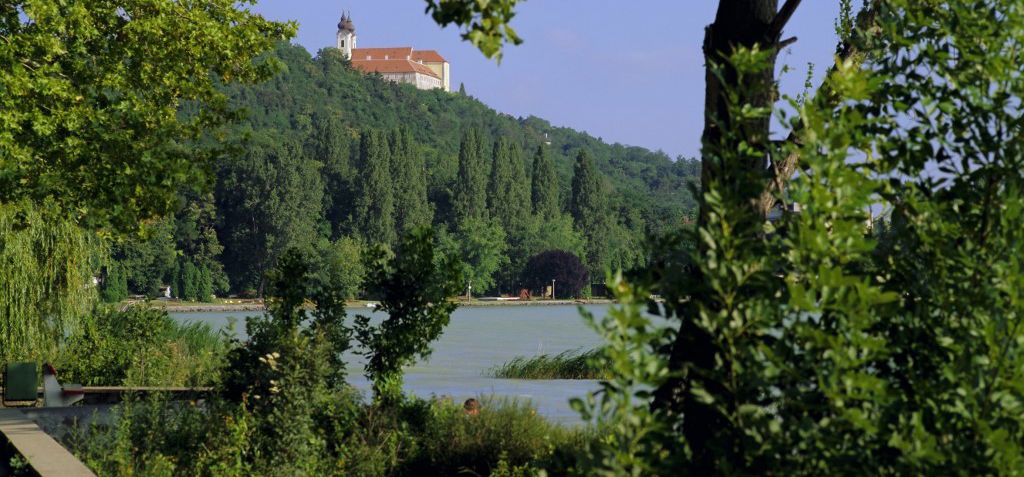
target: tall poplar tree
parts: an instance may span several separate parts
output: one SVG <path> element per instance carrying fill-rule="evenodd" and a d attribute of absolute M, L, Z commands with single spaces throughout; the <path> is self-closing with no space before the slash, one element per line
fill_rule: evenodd
<path fill-rule="evenodd" d="M 529 212 L 529 191 L 521 156 L 521 151 L 518 145 L 510 142 L 504 138 L 500 138 L 495 144 L 490 180 L 488 190 L 488 198 L 489 210 L 492 216 L 498 219 L 506 231 L 521 230 Z"/>
<path fill-rule="evenodd" d="M 576 229 L 586 238 L 586 262 L 591 271 L 593 276 L 603 276 L 603 263 L 605 256 L 606 241 L 604 229 L 607 221 L 606 199 L 601 189 L 601 178 L 592 161 L 585 151 L 579 151 L 574 169 L 574 175 L 572 181 L 572 194 L 570 208 Z"/>
<path fill-rule="evenodd" d="M 395 215 L 395 224 L 397 235 L 401 236 L 407 231 L 421 225 L 430 225 L 433 218 L 433 209 L 427 198 L 426 164 L 421 153 L 413 142 L 409 131 L 405 129 L 392 131 L 390 138 L 392 175 L 394 179 Z"/>
<path fill-rule="evenodd" d="M 553 163 L 546 153 L 544 146 L 539 145 L 534 156 L 532 175 L 531 194 L 533 212 L 545 219 L 552 219 L 558 216 L 560 211 L 557 178 Z"/>
<path fill-rule="evenodd" d="M 458 175 L 453 193 L 454 197 L 454 217 L 456 224 L 470 218 L 487 218 L 487 201 L 486 190 L 487 186 L 486 173 L 481 152 L 481 144 L 478 131 L 469 130 L 465 135 L 460 146 Z"/>
<path fill-rule="evenodd" d="M 359 163 L 359 181 L 360 189 L 355 201 L 355 211 L 354 224 L 357 231 L 371 244 L 391 244 L 396 240 L 395 227 L 395 203 L 390 161 L 390 150 L 383 133 L 371 131 L 362 133 L 360 144 Z"/>
<path fill-rule="evenodd" d="M 325 218 L 331 223 L 334 234 L 340 233 L 340 225 L 345 221 L 351 207 L 351 197 L 353 169 L 350 163 L 350 146 L 344 132 L 344 127 L 334 115 L 323 113 L 313 116 L 313 131 L 308 147 L 310 156 L 324 165 L 322 171 L 327 193 L 324 196 L 324 204 Z"/>
<path fill-rule="evenodd" d="M 498 280 L 499 289 L 513 293 L 517 290 L 516 283 L 527 257 L 524 250 L 524 242 L 529 225 L 530 211 L 530 192 L 523 165 L 521 151 L 518 145 L 501 137 L 494 145 L 494 152 L 488 192 L 489 211 L 506 232 L 510 260 L 500 270 Z"/>

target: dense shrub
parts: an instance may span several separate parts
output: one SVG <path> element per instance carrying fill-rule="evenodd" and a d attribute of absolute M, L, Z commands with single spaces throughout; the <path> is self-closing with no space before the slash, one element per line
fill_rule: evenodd
<path fill-rule="evenodd" d="M 89 385 L 126 385 L 173 386 L 209 384 L 215 379 L 227 349 L 225 338 L 205 324 L 199 323 L 180 324 L 161 310 L 142 306 L 129 307 L 122 311 L 112 306 L 100 306 L 86 319 L 82 331 L 72 337 L 60 354 L 55 366 L 60 370 L 62 379 Z"/>
<path fill-rule="evenodd" d="M 588 284 L 589 273 L 579 257 L 569 252 L 558 250 L 549 250 L 536 255 L 528 261 L 523 276 L 523 281 L 529 289 L 539 290 L 551 285 L 552 280 L 555 280 L 555 290 L 556 298 L 577 298 Z"/>

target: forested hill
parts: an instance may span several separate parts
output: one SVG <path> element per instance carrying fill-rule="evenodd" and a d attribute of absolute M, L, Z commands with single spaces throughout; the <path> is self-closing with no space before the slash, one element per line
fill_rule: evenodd
<path fill-rule="evenodd" d="M 458 255 L 466 264 L 466 278 L 476 291 L 514 293 L 525 284 L 524 271 L 530 258 L 547 250 L 565 250 L 577 256 L 590 271 L 591 282 L 602 282 L 605 268 L 630 268 L 645 261 L 643 241 L 647 234 L 676 228 L 691 215 L 694 205 L 689 183 L 698 177 L 698 164 L 691 160 L 673 161 L 663 153 L 608 143 L 572 129 L 555 127 L 537 117 L 515 118 L 495 111 L 472 97 L 455 92 L 423 91 L 353 70 L 337 50 L 328 47 L 313 57 L 299 45 L 279 44 L 273 54 L 284 65 L 281 72 L 262 85 L 224 87 L 231 102 L 246 113 L 243 120 L 228 131 L 227 140 L 238 144 L 237 152 L 217 162 L 214 193 L 201 196 L 185 195 L 181 212 L 157 224 L 151 239 L 115 245 L 106 283 L 125 283 L 107 295 L 110 300 L 129 292 L 153 294 L 160 284 L 171 284 L 174 295 L 205 300 L 211 293 L 260 292 L 263 275 L 289 247 L 310 251 L 319 272 L 351 277 L 350 294 L 359 293 L 360 257 L 369 246 L 395 243 L 396 238 L 415 225 L 434 225 L 440 252 Z"/>
<path fill-rule="evenodd" d="M 454 181 L 460 142 L 464 131 L 474 128 L 482 130 L 485 145 L 503 136 L 529 153 L 546 140 L 560 179 L 561 199 L 567 201 L 574 160 L 578 150 L 585 149 L 605 178 L 607 190 L 612 191 L 612 206 L 631 208 L 656 228 L 676 222 L 692 210 L 695 203 L 686 183 L 699 177 L 699 164 L 691 160 L 674 161 L 666 154 L 642 148 L 611 144 L 570 128 L 556 127 L 538 117 L 517 118 L 497 112 L 473 97 L 439 90 L 424 91 L 365 75 L 346 66 L 347 62 L 334 48 L 324 48 L 315 58 L 300 45 L 280 44 L 275 53 L 286 68 L 272 80 L 254 87 L 239 87 L 229 90 L 236 104 L 248 110 L 248 121 L 256 129 L 274 129 L 296 139 L 313 136 L 315 118 L 319 112 L 336 117 L 354 141 L 364 130 L 406 128 L 420 146 L 429 168 L 431 188 L 443 187 Z"/>

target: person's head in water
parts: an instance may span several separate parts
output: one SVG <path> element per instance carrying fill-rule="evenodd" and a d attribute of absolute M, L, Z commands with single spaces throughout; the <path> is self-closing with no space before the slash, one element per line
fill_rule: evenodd
<path fill-rule="evenodd" d="M 465 411 L 467 415 L 473 416 L 477 416 L 481 407 L 480 402 L 474 398 L 470 398 L 465 401 L 464 406 Z"/>

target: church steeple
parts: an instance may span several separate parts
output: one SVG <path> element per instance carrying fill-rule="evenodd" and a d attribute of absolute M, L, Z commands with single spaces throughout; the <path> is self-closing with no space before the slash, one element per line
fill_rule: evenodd
<path fill-rule="evenodd" d="M 356 48 L 356 37 L 354 24 L 352 21 L 350 12 L 343 12 L 338 24 L 337 41 L 337 48 L 342 51 L 346 58 L 352 59 L 352 49 Z"/>

